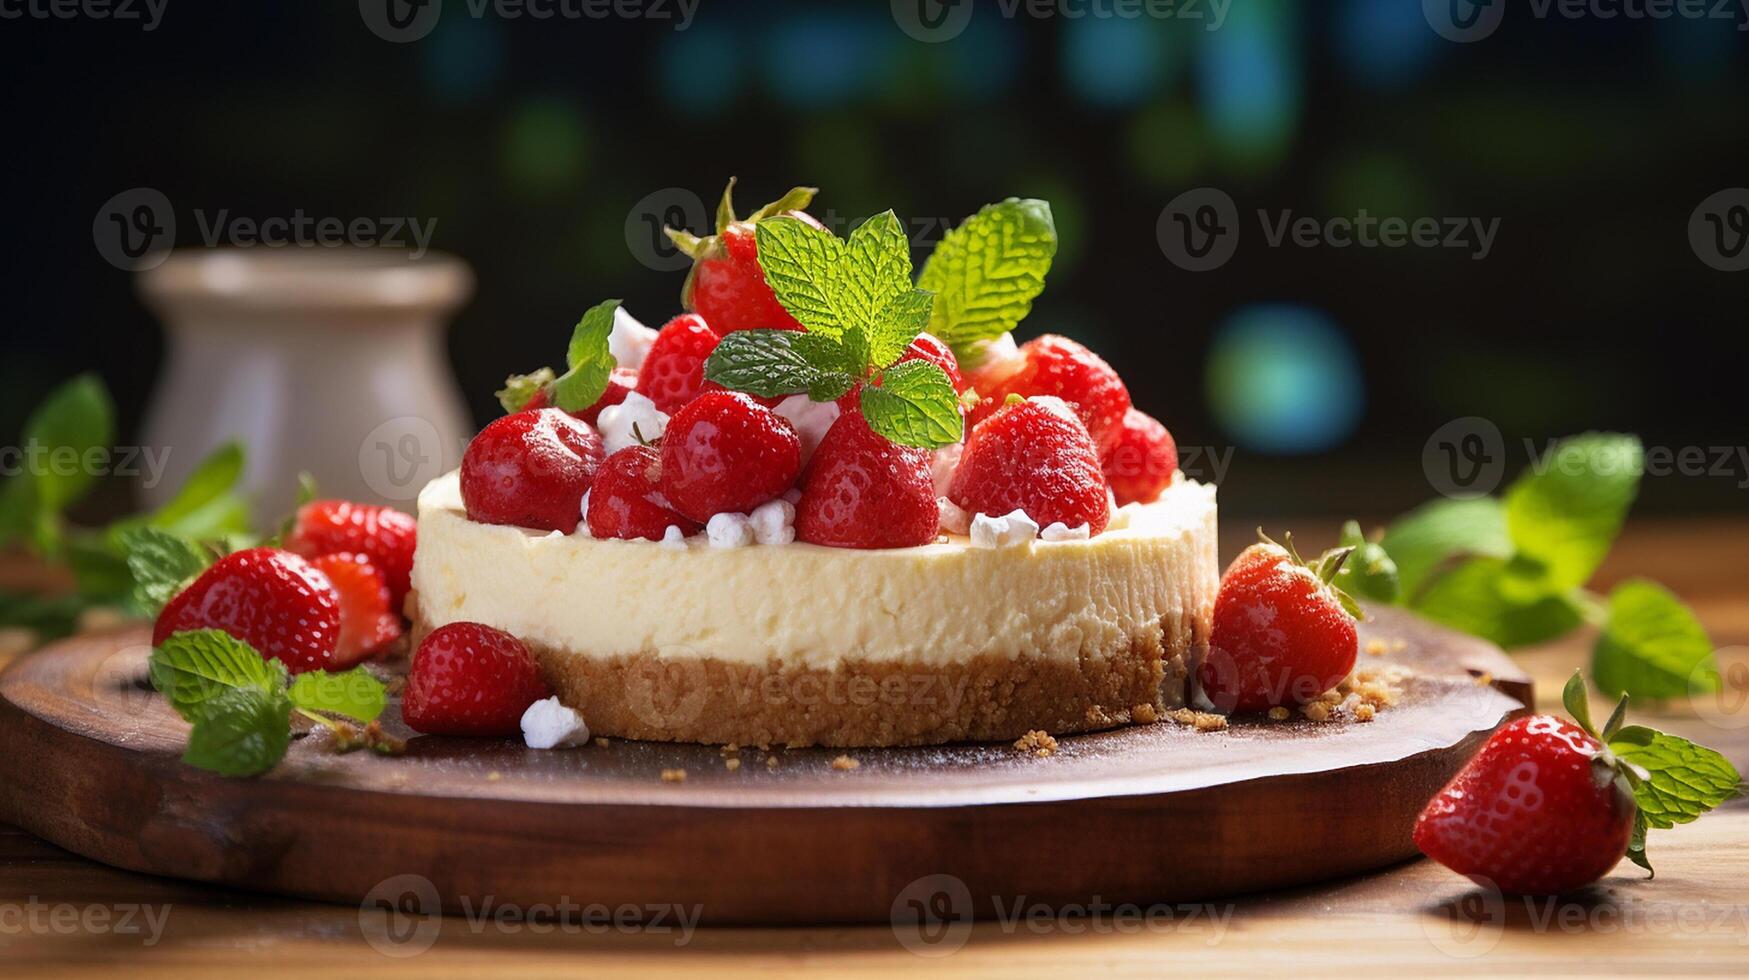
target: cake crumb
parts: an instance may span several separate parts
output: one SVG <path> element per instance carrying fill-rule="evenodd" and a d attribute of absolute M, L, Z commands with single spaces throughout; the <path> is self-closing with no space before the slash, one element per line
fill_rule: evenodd
<path fill-rule="evenodd" d="M 1490 672 L 1483 671 L 1473 676 L 1474 683 L 1478 686 L 1491 686 L 1494 679 Z"/>
<path fill-rule="evenodd" d="M 1193 728 L 1197 731 L 1204 732 L 1224 730 L 1227 726 L 1227 719 L 1222 715 L 1185 708 L 1179 708 L 1168 713 L 1167 718 L 1175 723 Z"/>
<path fill-rule="evenodd" d="M 1364 723 L 1374 720 L 1376 710 L 1372 705 L 1363 703 L 1357 706 L 1354 710 L 1353 714 L 1355 721 Z"/>
<path fill-rule="evenodd" d="M 608 738 L 603 736 L 598 736 L 593 739 L 594 744 L 599 747 L 607 747 L 610 743 Z"/>
<path fill-rule="evenodd" d="M 720 747 L 720 751 L 725 754 L 734 754 L 739 752 L 740 748 L 737 743 L 729 742 Z"/>
<path fill-rule="evenodd" d="M 1380 639 L 1374 638 L 1368 640 L 1365 645 L 1365 651 L 1368 656 L 1383 656 L 1391 651 L 1387 643 Z"/>
<path fill-rule="evenodd" d="M 489 782 L 496 782 L 501 781 L 503 777 L 501 772 L 495 770 L 488 772 L 485 778 Z"/>
<path fill-rule="evenodd" d="M 765 764 L 768 769 L 775 769 L 778 765 L 778 758 L 774 755 L 768 755 L 765 761 Z"/>
<path fill-rule="evenodd" d="M 1276 706 L 1269 709 L 1268 716 L 1272 721 L 1284 721 L 1289 719 L 1291 713 L 1286 707 L 1280 706 Z"/>
<path fill-rule="evenodd" d="M 834 770 L 843 771 L 853 770 L 861 766 L 859 761 L 847 755 L 840 755 L 833 759 L 831 765 Z"/>
<path fill-rule="evenodd" d="M 1144 703 L 1132 707 L 1132 719 L 1135 723 L 1146 724 L 1157 722 L 1159 718 L 1159 714 L 1154 704 Z"/>
<path fill-rule="evenodd" d="M 1305 717 L 1314 722 L 1323 722 L 1328 720 L 1331 712 L 1330 705 L 1320 699 L 1308 703 L 1302 706 L 1301 710 Z"/>
<path fill-rule="evenodd" d="M 681 767 L 674 769 L 662 769 L 660 777 L 663 782 L 671 782 L 675 783 L 684 782 L 687 777 L 687 771 Z"/>
<path fill-rule="evenodd" d="M 1028 730 L 1028 732 L 1013 743 L 1015 749 L 1023 753 L 1042 758 L 1054 754 L 1058 747 L 1058 741 L 1050 734 L 1042 730 Z"/>
<path fill-rule="evenodd" d="M 737 771 L 741 766 L 741 760 L 737 757 L 731 757 L 724 760 L 725 768 L 730 771 Z"/>

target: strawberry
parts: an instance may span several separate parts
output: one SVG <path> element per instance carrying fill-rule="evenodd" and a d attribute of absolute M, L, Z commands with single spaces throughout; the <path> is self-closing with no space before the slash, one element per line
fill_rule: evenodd
<path fill-rule="evenodd" d="M 152 642 L 160 645 L 172 634 L 186 630 L 217 628 L 254 647 L 263 657 L 281 661 L 292 674 L 333 666 L 341 624 L 340 598 L 329 580 L 303 557 L 278 549 L 261 547 L 236 552 L 218 560 L 164 606 L 155 623 Z"/>
<path fill-rule="evenodd" d="M 821 545 L 865 549 L 904 547 L 925 544 L 936 539 L 940 515 L 931 475 L 932 454 L 928 450 L 896 444 L 870 429 L 860 411 L 841 414 L 828 430 L 803 476 L 795 523 L 797 539 Z"/>
<path fill-rule="evenodd" d="M 1059 521 L 1072 528 L 1085 523 L 1093 536 L 1103 531 L 1110 517 L 1109 492 L 1088 430 L 1065 403 L 1056 398 L 1041 397 L 1008 403 L 972 430 L 948 490 L 951 501 L 971 514 L 1005 515 L 1019 508 L 1042 527 Z"/>
<path fill-rule="evenodd" d="M 588 530 L 593 537 L 604 538 L 662 540 L 668 526 L 678 526 L 685 535 L 697 534 L 701 525 L 670 509 L 661 494 L 661 458 L 658 450 L 648 446 L 630 446 L 607 457 L 591 486 L 587 511 Z"/>
<path fill-rule="evenodd" d="M 796 218 L 824 230 L 824 226 L 800 209 L 807 207 L 817 189 L 796 187 L 782 198 L 755 211 L 747 220 L 735 220 L 731 196 L 735 182 L 732 177 L 718 207 L 715 234 L 701 239 L 682 230 L 667 229 L 668 235 L 683 252 L 695 260 L 682 291 L 683 306 L 701 315 L 721 333 L 744 329 L 767 328 L 799 331 L 804 328 L 778 303 L 758 263 L 755 225 L 766 218 L 780 216 Z"/>
<path fill-rule="evenodd" d="M 1132 502 L 1148 503 L 1156 500 L 1170 483 L 1178 465 L 1176 444 L 1168 430 L 1155 419 L 1132 407 L 1125 413 L 1117 440 L 1102 456 L 1102 468 L 1120 506 Z"/>
<path fill-rule="evenodd" d="M 745 513 L 793 487 L 800 468 L 800 439 L 789 421 L 743 393 L 714 391 L 702 394 L 679 410 L 669 421 L 661 444 L 661 488 L 673 509 L 701 524 L 719 512 Z"/>
<path fill-rule="evenodd" d="M 951 349 L 943 342 L 931 334 L 922 331 L 906 348 L 899 361 L 921 360 L 933 363 L 942 368 L 952 383 L 956 392 L 963 393 L 969 384 L 961 373 L 957 359 Z"/>
<path fill-rule="evenodd" d="M 607 388 L 600 398 L 588 408 L 571 414 L 594 427 L 602 410 L 607 407 L 623 403 L 627 394 L 636 390 L 639 378 L 638 372 L 632 369 L 615 367 L 610 374 Z"/>
<path fill-rule="evenodd" d="M 337 552 L 314 558 L 310 563 L 328 578 L 336 592 L 339 604 L 339 633 L 332 665 L 335 669 L 349 667 L 379 652 L 401 637 L 404 631 L 402 619 L 392 604 L 392 592 L 385 575 L 366 554 Z"/>
<path fill-rule="evenodd" d="M 638 373 L 635 390 L 649 398 L 663 413 L 672 414 L 699 395 L 706 385 L 703 375 L 705 362 L 721 339 L 698 314 L 684 314 L 671 320 L 661 328 Z"/>
<path fill-rule="evenodd" d="M 550 408 L 519 412 L 499 418 L 475 436 L 464 452 L 460 476 L 463 501 L 469 518 L 481 523 L 504 524 L 571 533 L 579 522 L 581 501 L 605 455 L 601 439 L 592 427 L 559 410 Z"/>
<path fill-rule="evenodd" d="M 972 410 L 969 421 L 975 427 L 1001 408 L 1009 394 L 1058 396 L 1072 405 L 1102 454 L 1117 442 L 1125 415 L 1132 402 L 1121 378 L 1105 361 L 1079 343 L 1057 335 L 1043 335 L 1020 346 L 1016 355 L 984 365 L 970 379 L 982 399 Z"/>
<path fill-rule="evenodd" d="M 1617 758 L 1584 728 L 1553 716 L 1535 715 L 1516 720 L 1496 731 L 1464 768 L 1438 793 L 1417 818 L 1412 839 L 1425 854 L 1455 871 L 1511 894 L 1554 894 L 1574 890 L 1597 880 L 1613 868 L 1627 852 L 1637 807 Z"/>
<path fill-rule="evenodd" d="M 1198 673 L 1204 694 L 1222 711 L 1251 712 L 1307 702 L 1338 684 L 1352 670 L 1357 654 L 1356 620 L 1360 614 L 1352 599 L 1330 584 L 1352 549 L 1336 549 L 1322 556 L 1315 567 L 1308 567 L 1293 550 L 1290 536 L 1286 549 L 1266 538 L 1243 551 L 1223 573 L 1215 603 L 1209 651 Z"/>
<path fill-rule="evenodd" d="M 286 549 L 306 558 L 313 558 L 332 553 L 357 553 L 366 556 L 384 576 L 390 590 L 390 609 L 399 613 L 408 590 L 416 543 L 416 524 L 412 516 L 390 507 L 333 499 L 311 501 L 300 507 L 284 543 Z"/>
<path fill-rule="evenodd" d="M 421 733 L 472 736 L 514 736 L 520 733 L 520 718 L 530 705 L 551 695 L 527 646 L 507 632 L 477 623 L 459 622 L 442 626 L 427 635 L 414 655 L 403 695 L 402 716 L 407 726 Z"/>

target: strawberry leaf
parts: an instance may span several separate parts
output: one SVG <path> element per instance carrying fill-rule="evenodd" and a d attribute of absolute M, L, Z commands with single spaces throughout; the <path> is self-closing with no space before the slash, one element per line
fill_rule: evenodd
<path fill-rule="evenodd" d="M 1650 877 L 1655 877 L 1655 871 L 1646 852 L 1646 838 L 1648 830 L 1648 824 L 1643 810 L 1636 808 L 1632 833 L 1627 851 L 1627 857 L 1635 864 L 1648 871 Z"/>
<path fill-rule="evenodd" d="M 552 400 L 555 407 L 567 412 L 582 411 L 595 404 L 607 390 L 611 373 L 617 363 L 609 348 L 609 338 L 620 299 L 610 299 L 590 308 L 575 326 L 567 351 L 567 371 L 552 382 Z"/>
<path fill-rule="evenodd" d="M 506 412 L 512 414 L 525 410 L 538 394 L 552 384 L 556 378 L 554 371 L 547 366 L 529 374 L 509 376 L 506 380 L 504 387 L 496 392 L 497 399 Z"/>
<path fill-rule="evenodd" d="M 925 361 L 908 361 L 897 364 L 882 373 L 877 384 L 864 385 L 861 392 L 860 406 L 871 429 L 895 443 L 925 448 L 937 448 L 959 442 L 963 436 L 963 419 L 951 381 L 939 366 Z"/>
<path fill-rule="evenodd" d="M 928 329 L 960 355 L 968 355 L 979 341 L 990 339 L 1012 330 L 1030 311 L 1031 305 L 1043 288 L 1045 278 L 1057 249 L 1057 236 L 1049 203 L 1041 200 L 1011 198 L 985 207 L 945 236 L 924 265 L 917 285 L 937 294 Z"/>
<path fill-rule="evenodd" d="M 386 690 L 383 684 L 364 668 L 360 667 L 334 674 L 322 670 L 308 671 L 297 676 L 288 692 L 292 705 L 300 709 L 338 714 L 362 723 L 368 723 L 380 716 L 386 704 Z"/>
<path fill-rule="evenodd" d="M 1576 669 L 1564 686 L 1562 698 L 1563 705 L 1568 713 L 1580 727 L 1594 736 L 1598 733 L 1591 720 L 1586 685 L 1581 671 Z"/>

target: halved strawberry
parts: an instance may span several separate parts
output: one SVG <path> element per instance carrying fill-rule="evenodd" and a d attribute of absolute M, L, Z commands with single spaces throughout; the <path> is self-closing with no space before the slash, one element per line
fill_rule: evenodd
<path fill-rule="evenodd" d="M 390 507 L 335 499 L 310 501 L 299 508 L 284 543 L 286 549 L 306 558 L 313 558 L 332 553 L 357 553 L 365 555 L 383 574 L 391 591 L 391 610 L 399 611 L 410 585 L 410 576 L 416 544 L 416 522 L 412 516 Z"/>
<path fill-rule="evenodd" d="M 365 554 L 341 552 L 319 556 L 310 563 L 328 578 L 338 595 L 340 618 L 338 642 L 333 659 L 333 668 L 347 668 L 380 652 L 404 634 L 403 620 L 392 604 L 392 593 L 384 573 Z"/>

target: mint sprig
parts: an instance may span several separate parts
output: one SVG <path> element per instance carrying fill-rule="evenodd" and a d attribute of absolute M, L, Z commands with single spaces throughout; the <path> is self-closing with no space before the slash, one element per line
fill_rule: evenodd
<path fill-rule="evenodd" d="M 918 285 L 937 294 L 928 329 L 964 359 L 972 354 L 976 344 L 1012 330 L 1030 311 L 1033 300 L 1039 295 L 1058 245 L 1054 221 L 1049 204 L 1043 200 L 1011 198 L 985 207 L 946 235 L 924 265 Z"/>
<path fill-rule="evenodd" d="M 860 407 L 871 428 L 897 443 L 913 446 L 932 447 L 950 445 L 959 441 L 963 433 L 963 421 L 951 381 L 940 367 L 928 362 L 915 360 L 896 364 L 882 373 L 878 384 L 864 385 L 859 396 Z"/>
<path fill-rule="evenodd" d="M 596 403 L 606 391 L 616 361 L 610 351 L 609 339 L 620 300 L 611 298 L 587 310 L 574 328 L 567 350 L 567 371 L 551 382 L 552 405 L 566 412 L 584 411 Z"/>
<path fill-rule="evenodd" d="M 154 616 L 190 581 L 210 565 L 213 556 L 188 539 L 160 528 L 140 527 L 122 531 L 121 542 L 126 552 L 126 562 L 134 583 L 133 600 L 143 613 Z"/>

